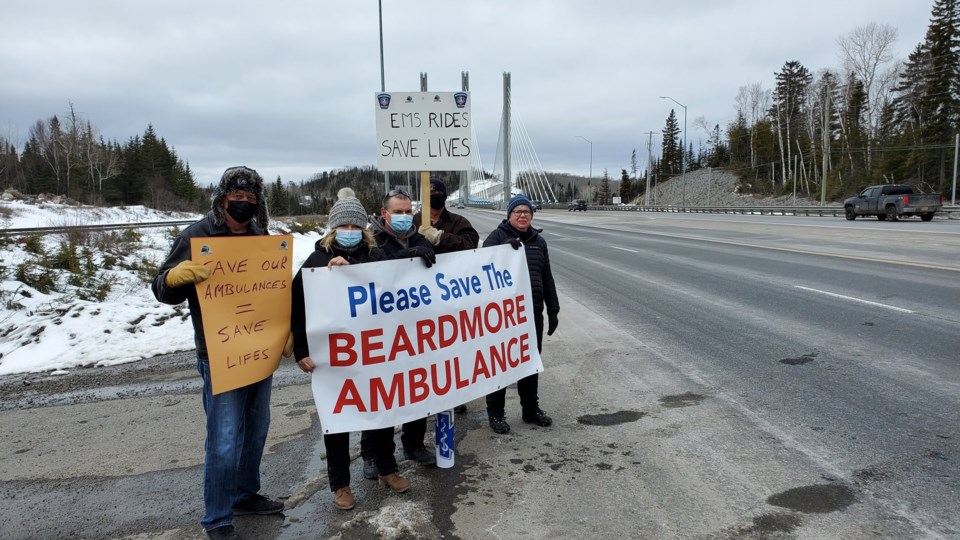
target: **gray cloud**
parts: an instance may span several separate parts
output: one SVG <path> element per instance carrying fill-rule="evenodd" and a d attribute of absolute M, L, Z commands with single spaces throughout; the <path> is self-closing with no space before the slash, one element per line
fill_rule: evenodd
<path fill-rule="evenodd" d="M 141 133 L 149 122 L 190 164 L 201 183 L 211 182 L 225 167 L 242 162 L 259 170 L 266 178 L 298 181 L 324 169 L 375 164 L 373 94 L 380 89 L 377 5 L 374 1 L 192 2 L 181 0 L 158 2 L 15 0 L 6 2 L 0 25 L 0 124 L 3 136 L 22 143 L 32 122 L 68 111 L 69 102 L 107 138 L 122 141 Z M 902 59 L 924 37 L 932 3 L 876 0 L 781 2 L 754 0 L 664 2 L 638 1 L 488 1 L 467 3 L 432 0 L 403 2 L 383 1 L 386 87 L 393 92 L 419 90 L 419 73 L 428 72 L 430 90 L 460 90 L 460 71 L 469 71 L 478 141 L 485 168 L 493 168 L 502 101 L 502 72 L 512 73 L 512 100 L 515 116 L 523 121 L 545 169 L 587 174 L 590 148 L 577 135 L 593 140 L 593 175 L 628 166 L 631 149 L 645 161 L 647 131 L 660 131 L 671 107 L 682 121 L 682 108 L 657 96 L 668 95 L 688 106 L 688 139 L 695 143 L 707 137 L 692 126 L 697 116 L 724 127 L 733 117 L 737 88 L 755 81 L 772 88 L 775 73 L 788 60 L 799 60 L 813 72 L 839 66 L 835 37 L 873 21 L 899 29 L 898 56 Z"/>

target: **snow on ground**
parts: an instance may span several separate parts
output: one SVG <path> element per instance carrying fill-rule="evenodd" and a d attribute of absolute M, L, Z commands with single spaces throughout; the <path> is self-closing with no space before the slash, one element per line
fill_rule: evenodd
<path fill-rule="evenodd" d="M 0 375 L 16 373 L 49 371 L 60 373 L 77 366 L 109 365 L 135 361 L 161 354 L 194 349 L 193 330 L 186 303 L 176 306 L 163 305 L 153 297 L 149 283 L 135 271 L 122 269 L 118 264 L 105 269 L 108 254 L 90 245 L 99 278 L 112 280 L 112 288 L 103 302 L 79 299 L 74 292 L 44 294 L 15 279 L 17 267 L 31 258 L 20 235 L 9 241 L 0 236 Z M 111 224 L 196 220 L 201 215 L 163 212 L 140 206 L 106 208 L 69 206 L 49 203 L 33 204 L 17 202 L 0 202 L 0 229 L 76 225 Z M 128 244 L 131 248 L 120 256 L 128 265 L 145 260 L 160 266 L 170 249 L 172 227 L 142 228 L 140 242 Z M 294 268 L 298 268 L 313 249 L 319 233 L 294 234 Z M 55 253 L 65 239 L 64 235 L 42 235 L 44 252 Z"/>

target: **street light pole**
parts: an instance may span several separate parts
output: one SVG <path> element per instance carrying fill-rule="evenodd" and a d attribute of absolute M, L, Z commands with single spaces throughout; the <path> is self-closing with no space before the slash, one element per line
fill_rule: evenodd
<path fill-rule="evenodd" d="M 682 193 L 682 206 L 686 207 L 685 188 L 686 153 L 686 148 L 681 146 L 681 171 Z M 687 106 L 668 96 L 660 96 L 661 99 L 668 99 L 672 101 L 683 108 L 684 112 L 684 146 L 687 146 Z"/>
<path fill-rule="evenodd" d="M 574 137 L 580 138 L 585 141 L 589 143 L 590 147 L 590 162 L 589 177 L 592 178 L 592 163 L 593 147 L 593 142 L 581 136 L 577 135 Z"/>
<path fill-rule="evenodd" d="M 381 90 L 381 92 L 385 92 L 384 58 L 383 39 L 382 7 L 382 0 L 378 0 L 378 11 L 379 33 L 380 57 Z M 390 185 L 389 172 L 384 172 L 384 195 L 390 191 Z"/>

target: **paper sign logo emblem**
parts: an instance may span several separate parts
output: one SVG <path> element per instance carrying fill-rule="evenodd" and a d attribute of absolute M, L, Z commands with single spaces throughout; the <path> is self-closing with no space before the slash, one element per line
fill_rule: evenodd
<path fill-rule="evenodd" d="M 202 245 L 200 252 L 201 255 L 210 255 L 212 254 L 212 250 L 209 245 Z"/>
<path fill-rule="evenodd" d="M 288 242 L 285 240 L 283 240 L 280 244 L 280 249 L 283 250 L 287 250 L 288 248 Z"/>
<path fill-rule="evenodd" d="M 461 109 L 466 106 L 468 94 L 465 92 L 458 92 L 454 94 L 454 99 L 456 107 Z"/>
<path fill-rule="evenodd" d="M 387 93 L 381 93 L 377 95 L 377 99 L 380 109 L 388 109 L 390 104 L 391 99 L 391 95 Z"/>
<path fill-rule="evenodd" d="M 414 103 L 412 96 L 408 95 L 405 100 L 405 103 Z"/>

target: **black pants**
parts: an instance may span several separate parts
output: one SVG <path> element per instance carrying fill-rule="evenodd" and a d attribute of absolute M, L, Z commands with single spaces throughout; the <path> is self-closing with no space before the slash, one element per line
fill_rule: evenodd
<path fill-rule="evenodd" d="M 324 443 L 326 449 L 328 476 L 331 492 L 339 489 L 350 485 L 350 461 L 349 432 L 324 435 Z M 364 440 L 368 440 L 370 455 L 375 461 L 378 471 L 381 476 L 397 472 L 398 468 L 395 456 L 395 446 L 392 427 L 366 431 L 361 433 L 361 447 Z"/>
<path fill-rule="evenodd" d="M 523 413 L 532 414 L 539 410 L 538 397 L 538 374 L 534 373 L 517 381 L 517 388 Z M 487 416 L 504 417 L 505 411 L 506 387 L 486 395 Z M 542 351 L 543 323 L 543 312 L 535 314 L 534 319 L 536 330 L 538 352 Z"/>
<path fill-rule="evenodd" d="M 411 452 L 416 449 L 424 446 L 424 439 L 427 428 L 427 418 L 422 418 L 410 422 L 404 423 L 401 438 L 401 443 L 404 451 Z M 361 436 L 361 456 L 363 460 L 368 461 L 375 458 L 374 445 L 370 435 L 365 431 Z"/>

